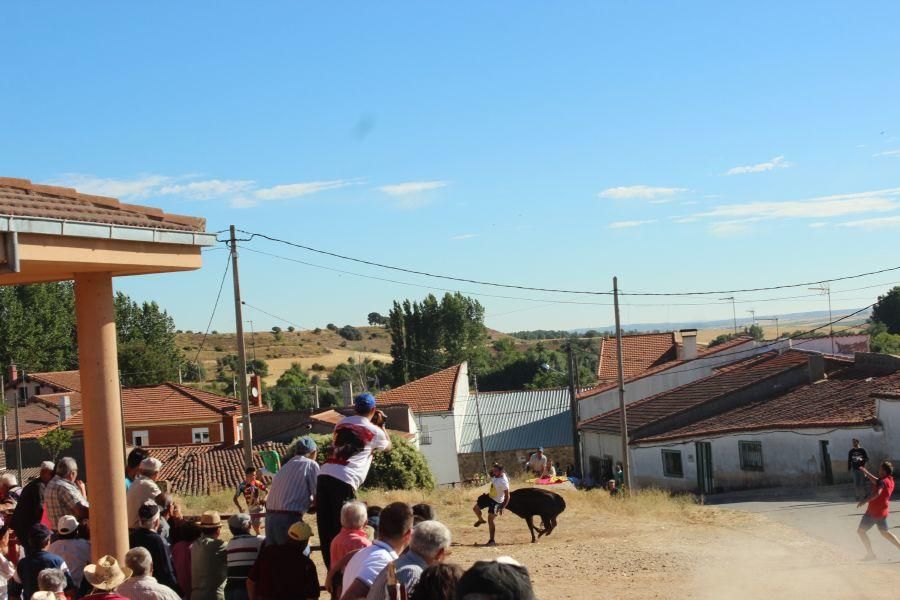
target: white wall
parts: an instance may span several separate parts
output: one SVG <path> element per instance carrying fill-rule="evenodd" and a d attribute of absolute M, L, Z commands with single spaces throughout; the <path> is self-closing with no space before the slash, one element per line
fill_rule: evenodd
<path fill-rule="evenodd" d="M 419 448 L 427 460 L 437 484 L 444 485 L 459 482 L 460 478 L 457 455 L 458 451 L 457 438 L 457 423 L 462 423 L 451 412 L 439 413 L 421 414 L 417 416 L 420 434 L 431 436 L 432 444 L 420 444 Z"/>
<path fill-rule="evenodd" d="M 698 489 L 695 449 L 695 441 L 711 442 L 714 483 L 715 488 L 732 489 L 788 485 L 817 485 L 823 483 L 822 472 L 823 467 L 819 441 L 828 440 L 833 473 L 835 482 L 848 481 L 847 456 L 853 438 L 860 439 L 862 446 L 868 450 L 871 461 L 877 463 L 885 458 L 883 433 L 872 428 L 843 428 L 838 430 L 815 429 L 802 429 L 790 432 L 783 431 L 753 432 L 650 446 L 632 446 L 630 454 L 632 461 L 632 473 L 635 484 L 640 487 L 659 487 L 675 490 L 694 490 Z M 756 441 L 762 444 L 764 471 L 743 471 L 740 467 L 739 441 Z M 681 451 L 684 477 L 670 477 L 663 474 L 662 449 Z"/>
<path fill-rule="evenodd" d="M 681 386 L 711 375 L 714 368 L 762 353 L 786 347 L 786 342 L 770 345 L 763 345 L 753 341 L 706 357 L 702 357 L 683 363 L 659 373 L 633 380 L 625 385 L 625 405 Z M 613 410 L 619 406 L 618 388 L 613 388 L 580 400 L 580 416 L 582 420 Z"/>
<path fill-rule="evenodd" d="M 884 442 L 883 453 L 887 459 L 895 461 L 900 461 L 900 400 L 884 399 L 880 398 L 876 400 L 876 416 L 880 422 L 885 433 L 884 438 Z"/>
<path fill-rule="evenodd" d="M 458 452 L 461 444 L 462 431 L 466 416 L 470 397 L 470 392 L 467 365 L 467 362 L 462 362 L 457 378 L 456 385 L 454 392 L 453 413 L 457 426 L 455 429 L 455 440 L 454 453 Z"/>

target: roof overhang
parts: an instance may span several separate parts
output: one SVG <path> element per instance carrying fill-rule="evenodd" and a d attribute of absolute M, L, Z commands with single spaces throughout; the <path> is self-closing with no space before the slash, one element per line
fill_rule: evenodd
<path fill-rule="evenodd" d="M 159 228 L 151 228 L 28 217 L 0 216 L 0 234 L 3 238 L 0 248 L 0 285 L 46 282 L 73 279 L 76 273 L 108 272 L 115 276 L 122 276 L 192 270 L 202 267 L 201 249 L 216 244 L 216 236 L 210 233 Z"/>

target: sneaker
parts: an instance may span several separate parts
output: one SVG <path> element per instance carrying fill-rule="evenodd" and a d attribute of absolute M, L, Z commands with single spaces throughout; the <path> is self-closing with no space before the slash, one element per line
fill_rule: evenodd
<path fill-rule="evenodd" d="M 487 521 L 483 519 L 479 519 L 481 520 L 476 521 L 473 526 L 477 528 L 478 527 L 483 524 L 487 522 Z"/>

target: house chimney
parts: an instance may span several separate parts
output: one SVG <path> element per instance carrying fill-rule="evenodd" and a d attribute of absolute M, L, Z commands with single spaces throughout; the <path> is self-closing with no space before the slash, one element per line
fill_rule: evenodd
<path fill-rule="evenodd" d="M 61 423 L 67 420 L 71 417 L 71 406 L 70 397 L 66 395 L 61 397 L 59 401 L 59 418 Z"/>
<path fill-rule="evenodd" d="M 262 407 L 262 395 L 261 378 L 256 374 L 250 375 L 250 404 L 257 407 Z"/>
<path fill-rule="evenodd" d="M 353 406 L 353 387 L 352 382 L 348 380 L 343 382 L 341 387 L 342 391 L 342 396 L 344 401 L 344 405 L 348 407 Z"/>
<path fill-rule="evenodd" d="M 682 354 L 681 359 L 686 361 L 697 359 L 697 329 L 682 329 L 680 331 L 682 339 Z"/>
<path fill-rule="evenodd" d="M 18 378 L 18 372 L 17 367 L 14 363 L 9 366 L 9 370 L 8 374 L 9 378 L 7 383 L 10 384 L 14 383 Z"/>

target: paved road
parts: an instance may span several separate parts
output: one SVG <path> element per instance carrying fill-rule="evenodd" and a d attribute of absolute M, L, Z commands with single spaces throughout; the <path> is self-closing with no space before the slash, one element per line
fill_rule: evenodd
<path fill-rule="evenodd" d="M 773 520 L 795 528 L 834 546 L 850 559 L 859 560 L 866 553 L 855 531 L 865 508 L 857 508 L 853 498 L 853 492 L 851 486 L 834 486 L 807 490 L 790 489 L 760 490 L 724 494 L 707 497 L 707 504 L 713 504 L 736 510 L 743 510 L 764 515 Z M 900 553 L 873 528 L 870 532 L 873 548 L 880 562 L 895 564 L 900 569 Z M 900 538 L 900 511 L 896 515 L 888 519 L 893 531 Z M 892 503 L 892 508 L 900 509 L 900 497 Z"/>

